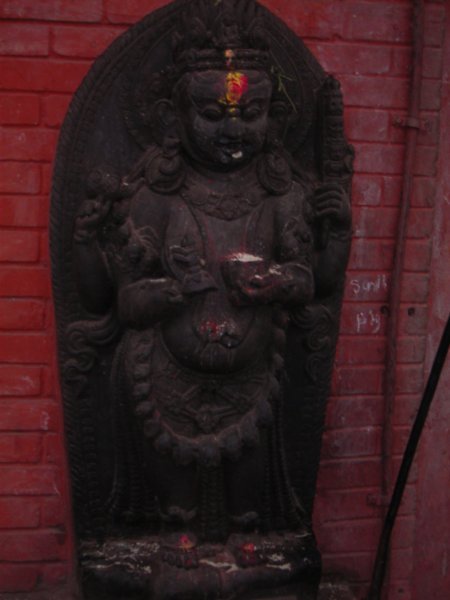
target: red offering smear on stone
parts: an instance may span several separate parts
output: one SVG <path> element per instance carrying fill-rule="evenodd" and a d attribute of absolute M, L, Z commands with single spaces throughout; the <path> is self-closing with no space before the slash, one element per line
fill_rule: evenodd
<path fill-rule="evenodd" d="M 238 105 L 242 97 L 248 89 L 248 78 L 245 74 L 236 71 L 232 71 L 226 75 L 225 88 L 225 100 L 227 104 L 234 105 Z"/>
<path fill-rule="evenodd" d="M 184 550 L 188 550 L 192 549 L 195 545 L 193 541 L 188 535 L 184 534 L 180 536 L 178 546 L 179 548 Z"/>
<path fill-rule="evenodd" d="M 247 544 L 243 544 L 242 549 L 244 553 L 249 554 L 254 554 L 256 549 L 255 545 L 252 543 L 245 543 Z"/>
<path fill-rule="evenodd" d="M 231 49 L 227 49 L 225 52 L 226 64 L 227 68 L 232 69 L 233 67 L 233 59 L 235 55 L 234 51 Z"/>

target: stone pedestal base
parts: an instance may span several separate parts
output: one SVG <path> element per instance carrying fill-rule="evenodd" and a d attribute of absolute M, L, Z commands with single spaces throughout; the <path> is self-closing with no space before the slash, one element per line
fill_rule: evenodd
<path fill-rule="evenodd" d="M 197 543 L 192 536 L 180 533 L 140 538 L 110 539 L 100 545 L 95 543 L 83 544 L 81 559 L 85 600 L 151 600 L 268 600 L 274 598 L 281 600 L 316 600 L 320 576 L 320 556 L 311 535 L 297 533 L 262 535 L 232 535 L 225 545 L 221 544 Z"/>

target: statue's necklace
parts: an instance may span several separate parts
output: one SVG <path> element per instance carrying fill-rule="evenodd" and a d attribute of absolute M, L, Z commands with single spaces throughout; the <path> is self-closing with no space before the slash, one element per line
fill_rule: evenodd
<path fill-rule="evenodd" d="M 237 219 L 249 213 L 262 202 L 265 194 L 259 185 L 249 186 L 245 186 L 239 190 L 234 184 L 233 189 L 222 192 L 212 189 L 202 182 L 195 180 L 188 180 L 181 191 L 181 195 L 186 202 L 195 209 L 197 209 L 208 215 L 224 220 L 232 220 Z"/>

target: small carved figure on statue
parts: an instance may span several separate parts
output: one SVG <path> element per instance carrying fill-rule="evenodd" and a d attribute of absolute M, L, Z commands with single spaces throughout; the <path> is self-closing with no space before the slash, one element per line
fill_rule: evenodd
<path fill-rule="evenodd" d="M 126 171 L 95 165 L 85 183 L 85 197 L 80 199 L 74 226 L 72 257 L 79 298 L 88 318 L 70 324 L 67 331 L 71 356 L 64 365 L 70 381 L 77 381 L 80 398 L 97 385 L 89 374 L 101 358 L 108 375 L 100 409 L 112 439 L 109 489 L 97 495 L 98 519 L 88 527 L 82 558 L 89 589 L 100 590 L 116 586 L 131 597 L 180 598 L 198 588 L 218 598 L 228 598 L 240 590 L 271 589 L 310 579 L 316 586 L 319 560 L 310 523 L 310 508 L 300 489 L 291 483 L 293 467 L 286 455 L 284 436 L 290 434 L 283 415 L 292 398 L 296 368 L 304 377 L 297 394 L 326 400 L 336 336 L 343 276 L 349 253 L 351 221 L 349 194 L 352 152 L 343 135 L 339 84 L 323 77 L 314 95 L 321 98 L 315 144 L 309 143 L 311 160 L 293 151 L 292 132 L 302 127 L 302 109 L 290 93 L 292 79 L 282 69 L 271 46 L 267 14 L 252 0 L 195 1 L 180 4 L 176 33 L 172 34 L 171 61 L 162 71 L 148 73 L 144 68 L 126 89 L 125 123 L 144 149 L 132 167 Z M 125 566 L 130 539 L 139 558 L 133 568 Z M 109 443 L 96 441 L 93 448 Z"/>

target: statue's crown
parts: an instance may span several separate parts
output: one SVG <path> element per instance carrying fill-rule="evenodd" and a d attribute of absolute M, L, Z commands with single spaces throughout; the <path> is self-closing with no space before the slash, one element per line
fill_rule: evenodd
<path fill-rule="evenodd" d="M 184 12 L 180 22 L 180 26 L 173 39 L 173 52 L 174 62 L 180 73 L 212 69 L 228 70 L 245 69 L 269 70 L 269 53 L 268 38 L 260 12 L 260 8 L 254 0 L 193 0 Z"/>

